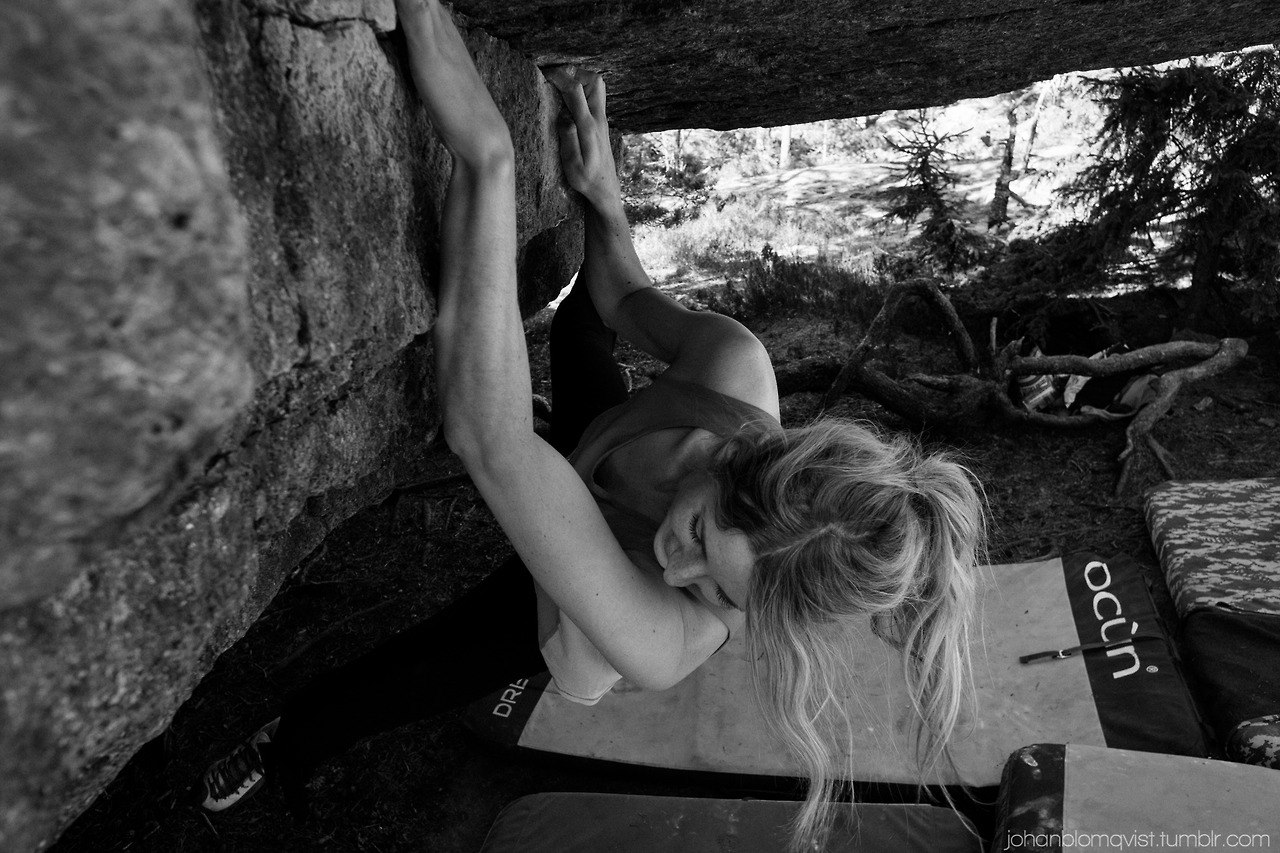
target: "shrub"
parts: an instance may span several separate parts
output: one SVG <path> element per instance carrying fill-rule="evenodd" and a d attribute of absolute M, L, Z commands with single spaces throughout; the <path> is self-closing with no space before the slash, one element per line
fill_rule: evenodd
<path fill-rule="evenodd" d="M 878 263 L 873 262 L 868 269 L 852 269 L 824 258 L 805 260 L 783 257 L 767 243 L 758 256 L 747 262 L 743 283 L 739 286 L 729 283 L 711 290 L 707 297 L 707 307 L 749 323 L 785 315 L 801 313 L 829 317 L 838 329 L 846 321 L 865 323 L 873 317 L 883 300 L 884 276 Z"/>

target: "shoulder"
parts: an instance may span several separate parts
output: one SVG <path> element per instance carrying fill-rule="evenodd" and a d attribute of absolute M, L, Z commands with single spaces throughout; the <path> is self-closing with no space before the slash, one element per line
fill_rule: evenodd
<path fill-rule="evenodd" d="M 668 363 L 670 376 L 707 387 L 726 395 L 752 404 L 776 416 L 778 408 L 776 382 L 767 350 L 751 331 L 734 319 L 714 312 L 691 310 L 653 287 L 645 287 L 632 292 L 619 303 L 616 313 L 617 330 L 645 351 Z"/>
<path fill-rule="evenodd" d="M 780 415 L 776 379 L 769 354 L 759 339 L 741 323 L 723 315 L 707 312 L 698 315 L 697 328 L 688 338 L 677 359 L 672 362 L 666 376 L 702 385 L 727 396 L 752 404 L 776 418 Z"/>

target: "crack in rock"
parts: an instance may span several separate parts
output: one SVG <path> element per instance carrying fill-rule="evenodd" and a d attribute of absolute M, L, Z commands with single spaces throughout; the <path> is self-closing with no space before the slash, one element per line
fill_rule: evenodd
<path fill-rule="evenodd" d="M 367 24 L 378 34 L 388 33 L 396 29 L 397 19 L 393 0 L 247 0 L 247 5 L 258 14 L 284 18 L 296 26 L 323 31 L 334 27 L 355 23 Z"/>

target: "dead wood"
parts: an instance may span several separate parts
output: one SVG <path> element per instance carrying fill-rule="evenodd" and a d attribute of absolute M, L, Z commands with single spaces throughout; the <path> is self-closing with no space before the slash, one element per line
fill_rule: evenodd
<path fill-rule="evenodd" d="M 781 365 L 775 371 L 779 395 L 783 397 L 796 393 L 824 391 L 830 387 L 841 370 L 842 361 L 837 358 L 818 356 L 811 356 Z"/>
<path fill-rule="evenodd" d="M 856 390 L 917 426 L 971 423 L 992 420 L 1062 429 L 1076 429 L 1115 421 L 1092 414 L 1050 414 L 1028 410 L 1010 398 L 1009 387 L 1018 376 L 1073 374 L 1095 377 L 1167 368 L 1155 381 L 1156 399 L 1139 410 L 1126 429 L 1126 445 L 1116 462 L 1121 468 L 1115 492 L 1119 496 L 1130 481 L 1139 447 L 1150 453 L 1170 479 L 1174 470 L 1171 456 L 1151 435 L 1152 426 L 1167 413 L 1183 384 L 1221 373 L 1237 365 L 1248 351 L 1244 340 L 1229 338 L 1214 342 L 1173 341 L 1102 359 L 1072 355 L 1018 356 L 1017 341 L 998 347 L 995 319 L 990 324 L 986 364 L 980 363 L 975 346 L 949 299 L 932 281 L 916 280 L 901 284 L 889 292 L 881 308 L 838 371 L 822 399 L 821 410 L 827 410 L 848 390 Z M 953 338 L 962 371 L 943 375 L 913 373 L 901 379 L 892 377 L 871 356 L 888 336 L 892 320 L 905 297 L 919 295 L 942 316 Z M 789 372 L 780 370 L 780 388 L 807 390 L 833 371 L 832 359 L 809 359 Z"/>
<path fill-rule="evenodd" d="M 1116 489 L 1117 496 L 1123 492 L 1129 481 L 1134 467 L 1136 456 L 1134 452 L 1140 439 L 1152 453 L 1169 477 L 1173 478 L 1172 466 L 1167 454 L 1150 433 L 1154 424 L 1169 411 L 1177 394 L 1184 384 L 1222 373 L 1238 364 L 1247 353 L 1248 346 L 1242 339 L 1224 338 L 1216 347 L 1211 344 L 1198 344 L 1215 350 L 1197 364 L 1165 372 L 1156 381 L 1156 399 L 1141 409 L 1130 423 L 1126 431 L 1126 445 L 1117 460 L 1122 466 Z"/>
<path fill-rule="evenodd" d="M 1221 342 L 1174 341 L 1149 346 L 1130 352 L 1097 359 L 1076 355 L 1020 357 L 1010 365 L 1010 372 L 1012 376 L 1043 374 L 1073 374 L 1089 376 L 1109 376 L 1187 359 L 1205 360 L 1215 355 L 1220 350 Z"/>

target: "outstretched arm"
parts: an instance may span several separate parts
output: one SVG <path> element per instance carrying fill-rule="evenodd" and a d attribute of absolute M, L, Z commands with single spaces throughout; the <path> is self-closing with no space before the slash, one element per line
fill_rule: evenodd
<path fill-rule="evenodd" d="M 529 570 L 566 615 L 578 625 L 619 672 L 641 686 L 662 687 L 675 682 L 708 657 L 723 639 L 724 630 L 715 617 L 654 576 L 639 571 L 624 554 L 587 489 L 568 462 L 532 432 L 528 359 L 516 300 L 514 160 L 509 133 L 448 14 L 436 0 L 396 0 L 409 45 L 413 77 L 434 125 L 455 160 L 441 224 L 441 263 L 435 339 L 438 381 L 446 437 Z"/>
<path fill-rule="evenodd" d="M 515 293 L 516 232 L 514 194 L 514 155 L 509 132 L 449 15 L 436 0 L 397 0 L 399 20 L 409 46 L 410 66 L 416 86 L 436 130 L 453 157 L 453 171 L 445 197 L 440 234 L 441 256 L 434 341 L 445 434 L 452 444 L 501 442 L 511 434 L 530 430 L 528 358 Z"/>
<path fill-rule="evenodd" d="M 561 93 L 569 114 L 560 123 L 561 158 L 568 183 L 583 195 L 585 211 L 584 259 L 580 273 L 604 322 L 640 348 L 670 365 L 669 375 L 697 382 L 777 414 L 776 380 L 766 350 L 749 330 L 730 318 L 711 312 L 692 312 L 653 287 L 637 256 L 623 207 L 619 182 L 610 146 L 604 81 L 599 75 L 562 66 L 548 70 L 547 77 Z"/>

